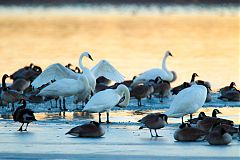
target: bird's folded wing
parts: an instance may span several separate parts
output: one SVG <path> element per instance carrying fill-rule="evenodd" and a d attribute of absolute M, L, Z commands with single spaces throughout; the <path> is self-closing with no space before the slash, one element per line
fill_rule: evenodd
<path fill-rule="evenodd" d="M 53 64 L 47 67 L 32 83 L 32 86 L 36 88 L 42 86 L 42 85 L 47 83 L 51 81 L 52 80 L 59 80 L 65 78 L 77 79 L 78 75 L 78 74 L 69 69 L 58 63 L 54 64 Z"/>
<path fill-rule="evenodd" d="M 99 76 L 104 76 L 104 77 L 113 81 L 115 81 L 119 83 L 124 81 L 124 76 L 118 71 L 108 62 L 106 60 L 102 60 L 95 66 L 91 69 L 91 70 L 96 78 L 101 77 Z"/>

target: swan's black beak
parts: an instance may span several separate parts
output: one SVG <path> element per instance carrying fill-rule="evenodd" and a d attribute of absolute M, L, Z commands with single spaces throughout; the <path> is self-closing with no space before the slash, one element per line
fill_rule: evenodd
<path fill-rule="evenodd" d="M 173 57 L 172 53 L 170 52 L 169 51 L 169 56 L 172 56 Z"/>
<path fill-rule="evenodd" d="M 89 59 L 91 59 L 93 62 L 93 59 L 89 53 L 88 55 Z"/>

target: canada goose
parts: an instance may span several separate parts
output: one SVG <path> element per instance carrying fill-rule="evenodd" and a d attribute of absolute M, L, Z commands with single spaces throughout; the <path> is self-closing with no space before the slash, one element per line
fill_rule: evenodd
<path fill-rule="evenodd" d="M 25 99 L 26 97 L 20 93 L 14 90 L 10 90 L 6 85 L 6 82 L 5 81 L 7 77 L 10 77 L 6 74 L 4 74 L 2 78 L 2 88 L 1 97 L 2 101 L 6 102 L 7 104 L 11 103 L 12 105 L 12 111 L 14 111 L 14 103 L 22 99 Z"/>
<path fill-rule="evenodd" d="M 192 119 L 192 114 L 202 107 L 206 99 L 207 93 L 207 89 L 205 86 L 199 85 L 192 85 L 191 87 L 183 89 L 183 90 L 179 92 L 173 100 L 171 104 L 169 109 L 165 114 L 172 117 L 182 117 L 182 124 L 183 122 L 183 116 L 190 114 L 190 119 Z"/>
<path fill-rule="evenodd" d="M 154 129 L 156 134 L 156 137 L 160 137 L 159 136 L 156 131 L 157 129 L 161 129 L 161 128 L 165 127 L 165 126 L 167 123 L 168 116 L 164 114 L 158 113 L 153 113 L 149 114 L 138 121 L 139 122 L 143 123 L 143 125 L 138 129 L 149 128 L 150 132 L 152 137 L 154 137 L 151 130 Z"/>
<path fill-rule="evenodd" d="M 205 117 L 207 117 L 205 113 L 204 112 L 200 112 L 197 118 L 195 118 L 187 120 L 187 122 L 189 122 L 191 124 L 196 124 L 198 120 L 200 120 L 204 118 Z"/>
<path fill-rule="evenodd" d="M 200 112 L 198 116 L 198 118 L 189 119 L 187 122 L 189 122 L 191 124 L 197 124 L 198 119 L 199 120 L 203 120 L 206 116 L 207 117 L 205 113 L 204 112 Z M 218 114 L 222 114 L 218 109 L 214 109 L 212 112 L 212 117 L 215 117 L 216 119 L 217 115 Z"/>
<path fill-rule="evenodd" d="M 34 112 L 32 110 L 28 109 L 26 109 L 26 101 L 23 99 L 22 98 L 19 102 L 19 104 L 23 104 L 23 105 L 18 107 L 13 114 L 13 117 L 14 121 L 18 121 L 18 122 L 22 123 L 22 124 L 18 131 L 27 131 L 28 124 L 32 122 L 33 121 L 38 121 L 35 119 Z M 22 130 L 22 128 L 25 122 L 26 123 L 27 123 L 25 130 Z"/>
<path fill-rule="evenodd" d="M 160 77 L 158 77 L 155 79 L 154 92 L 154 93 L 158 93 L 160 103 L 161 102 L 163 102 L 163 98 L 169 95 L 170 87 L 171 89 L 170 82 L 164 80 Z"/>
<path fill-rule="evenodd" d="M 184 83 L 171 89 L 172 95 L 176 95 L 182 90 L 191 86 L 190 83 L 186 82 L 184 82 Z"/>
<path fill-rule="evenodd" d="M 79 67 L 75 67 L 75 68 L 74 72 L 77 73 L 82 73 Z"/>
<path fill-rule="evenodd" d="M 23 92 L 25 89 L 29 87 L 31 82 L 24 79 L 18 79 L 14 81 L 13 84 L 9 86 L 10 89 L 15 90 L 19 92 Z"/>
<path fill-rule="evenodd" d="M 111 123 L 109 121 L 109 113 L 111 109 L 112 108 L 117 105 L 120 107 L 127 107 L 129 103 L 130 97 L 129 89 L 124 85 L 120 84 L 116 89 L 108 89 L 97 93 L 92 96 L 85 106 L 82 111 L 84 112 L 85 111 L 91 113 L 99 113 L 99 123 L 101 123 L 101 113 L 103 112 L 107 112 L 107 123 Z M 123 101 L 121 103 L 121 101 L 123 97 L 125 97 Z"/>
<path fill-rule="evenodd" d="M 222 124 L 226 124 L 232 126 L 233 126 L 233 121 L 225 119 L 223 119 L 215 117 L 210 117 L 206 116 L 208 117 L 200 117 L 200 118 L 197 122 L 197 127 L 201 129 L 201 130 L 208 131 L 216 124 L 220 123 Z"/>
<path fill-rule="evenodd" d="M 236 137 L 237 137 L 239 132 L 239 128 L 240 127 L 236 128 L 233 126 L 225 124 L 218 123 L 213 126 L 214 130 L 217 130 L 217 128 L 220 132 L 221 128 L 222 128 L 226 130 L 226 132 L 228 132 L 231 136 Z"/>
<path fill-rule="evenodd" d="M 31 70 L 33 68 L 34 64 L 32 63 L 28 66 L 26 66 L 18 70 L 11 75 L 10 74 L 10 79 L 14 79 L 13 80 L 17 79 L 17 77 L 22 75 L 26 70 Z"/>
<path fill-rule="evenodd" d="M 162 68 L 160 69 L 161 68 L 156 68 L 148 70 L 143 73 L 142 73 L 137 77 L 134 79 L 132 86 L 133 85 L 139 84 L 139 82 L 142 83 L 147 82 L 152 79 L 156 79 L 157 76 L 159 76 L 164 80 L 171 82 L 176 79 L 176 73 L 168 70 L 166 65 L 166 61 L 169 56 L 173 56 L 172 55 L 169 51 L 166 51 L 163 58 L 162 63 Z"/>
<path fill-rule="evenodd" d="M 208 132 L 203 131 L 200 129 L 195 127 L 191 127 L 191 125 L 186 123 L 184 123 L 179 126 L 179 129 L 176 130 L 174 134 L 174 139 L 178 141 L 192 141 L 203 140 L 208 133 Z"/>
<path fill-rule="evenodd" d="M 135 75 L 132 80 L 124 80 L 124 81 L 120 83 L 116 83 L 113 85 L 109 86 L 109 89 L 115 89 L 121 84 L 125 85 L 126 87 L 131 88 L 131 86 L 133 82 L 133 81 L 136 77 Z M 133 86 L 132 85 L 132 87 L 133 87 Z"/>
<path fill-rule="evenodd" d="M 238 89 L 235 88 L 236 86 L 235 82 L 231 82 L 229 86 L 226 86 L 220 89 L 219 92 L 222 94 L 220 95 L 224 95 L 226 92 L 236 90 Z"/>
<path fill-rule="evenodd" d="M 35 66 L 31 67 L 30 67 L 27 69 L 24 68 L 19 70 L 10 76 L 10 78 L 14 80 L 15 82 L 18 79 L 24 79 L 28 81 L 31 81 L 32 82 L 36 77 L 40 75 L 42 71 L 41 67 L 33 65 Z"/>
<path fill-rule="evenodd" d="M 81 125 L 73 128 L 68 132 L 67 131 L 66 135 L 69 134 L 73 136 L 82 137 L 100 137 L 104 135 L 105 133 L 105 132 L 99 123 L 94 121 L 89 122 L 91 123 Z"/>
<path fill-rule="evenodd" d="M 226 92 L 221 96 L 217 98 L 225 101 L 235 101 L 239 102 L 240 100 L 240 91 L 238 90 L 231 90 Z"/>
<path fill-rule="evenodd" d="M 135 86 L 133 86 L 130 92 L 131 97 L 135 97 L 138 101 L 138 106 L 142 106 L 141 99 L 144 98 L 148 97 L 149 96 L 154 92 L 154 88 L 153 88 L 152 84 L 146 83 L 144 84 L 139 84 Z"/>
<path fill-rule="evenodd" d="M 193 73 L 191 77 L 190 84 L 189 82 L 185 82 L 182 84 L 173 88 L 172 90 L 171 88 L 172 95 L 176 95 L 182 90 L 189 87 L 194 84 L 196 84 L 195 79 L 195 77 L 198 77 L 198 74 L 197 73 Z"/>
<path fill-rule="evenodd" d="M 206 139 L 210 145 L 229 145 L 227 144 L 231 143 L 232 139 L 232 136 L 228 133 L 227 132 L 221 125 L 220 127 L 215 129 L 215 128 L 212 129 L 206 138 Z"/>
<path fill-rule="evenodd" d="M 101 84 L 109 85 L 111 82 L 112 81 L 108 79 L 103 76 L 101 76 L 96 79 L 96 83 Z"/>

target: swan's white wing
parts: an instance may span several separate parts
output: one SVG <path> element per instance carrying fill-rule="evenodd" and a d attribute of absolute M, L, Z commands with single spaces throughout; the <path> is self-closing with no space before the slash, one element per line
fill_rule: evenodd
<path fill-rule="evenodd" d="M 109 110 L 113 107 L 119 103 L 119 101 L 121 98 L 115 91 L 111 89 L 106 89 L 108 90 L 101 91 L 97 93 L 92 97 L 91 98 L 85 106 L 83 110 L 83 111 L 92 112 L 103 112 Z"/>
<path fill-rule="evenodd" d="M 119 83 L 123 81 L 124 81 L 124 76 L 113 67 L 109 62 L 105 60 L 101 60 L 98 64 L 91 69 L 92 72 L 96 78 L 96 79 L 101 76 L 103 76 L 108 79 L 115 81 Z"/>
<path fill-rule="evenodd" d="M 183 90 L 178 93 L 171 104 L 169 110 L 164 114 L 176 116 L 179 115 L 183 116 L 184 115 L 196 112 L 200 107 L 202 107 L 206 99 L 207 93 L 206 89 L 202 88 L 205 86 L 196 85 L 191 87 L 190 87 Z"/>
<path fill-rule="evenodd" d="M 65 78 L 77 79 L 78 75 L 78 74 L 69 69 L 58 63 L 48 66 L 34 81 L 33 81 L 31 85 L 36 88 L 42 86 L 42 85 L 47 83 L 51 81 L 52 80 L 59 80 Z"/>

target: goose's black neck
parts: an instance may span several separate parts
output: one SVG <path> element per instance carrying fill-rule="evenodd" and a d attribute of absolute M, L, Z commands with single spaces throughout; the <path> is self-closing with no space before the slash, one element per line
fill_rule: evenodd
<path fill-rule="evenodd" d="M 196 73 L 193 73 L 191 78 L 191 82 L 194 82 L 195 81 Z"/>
<path fill-rule="evenodd" d="M 7 89 L 6 82 L 5 81 L 8 76 L 7 74 L 4 74 L 2 78 L 2 85 L 3 91 L 6 91 Z"/>

